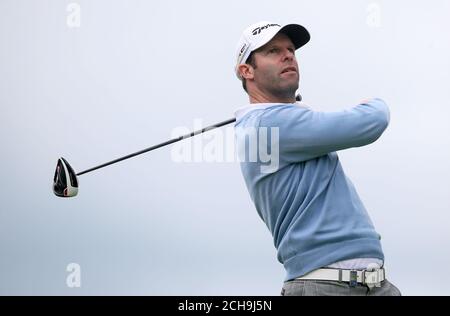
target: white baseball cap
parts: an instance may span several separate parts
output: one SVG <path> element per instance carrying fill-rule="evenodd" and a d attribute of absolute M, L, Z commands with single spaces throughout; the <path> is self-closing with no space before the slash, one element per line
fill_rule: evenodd
<path fill-rule="evenodd" d="M 235 72 L 238 78 L 242 80 L 242 79 L 238 71 L 238 66 L 245 63 L 252 52 L 268 43 L 275 35 L 281 32 L 287 35 L 293 43 L 296 49 L 300 48 L 310 40 L 310 34 L 303 26 L 296 24 L 292 24 L 282 25 L 267 21 L 261 21 L 251 25 L 245 29 L 239 41 L 237 46 L 236 59 Z"/>

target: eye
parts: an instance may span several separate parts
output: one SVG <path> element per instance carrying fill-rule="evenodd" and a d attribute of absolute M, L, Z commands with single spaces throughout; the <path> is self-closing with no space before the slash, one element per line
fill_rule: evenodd
<path fill-rule="evenodd" d="M 272 53 L 276 53 L 280 50 L 277 48 L 272 48 L 267 52 Z"/>
<path fill-rule="evenodd" d="M 295 49 L 293 48 L 289 48 L 289 50 L 291 53 L 295 53 Z"/>

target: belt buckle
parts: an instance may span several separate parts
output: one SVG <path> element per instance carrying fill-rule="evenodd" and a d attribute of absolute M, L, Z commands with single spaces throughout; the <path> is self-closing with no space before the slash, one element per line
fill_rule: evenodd
<path fill-rule="evenodd" d="M 381 287 L 381 269 L 373 269 L 371 270 L 363 270 L 362 275 L 362 283 L 366 285 L 371 289 L 374 287 Z"/>

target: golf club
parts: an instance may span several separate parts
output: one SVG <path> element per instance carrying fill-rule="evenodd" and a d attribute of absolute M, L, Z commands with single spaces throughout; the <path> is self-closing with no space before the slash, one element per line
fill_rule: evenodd
<path fill-rule="evenodd" d="M 227 120 L 184 135 L 150 147 L 142 150 L 116 159 L 100 165 L 91 168 L 76 174 L 74 170 L 70 165 L 67 160 L 62 157 L 58 159 L 53 181 L 53 191 L 56 196 L 61 197 L 72 197 L 77 196 L 79 184 L 77 177 L 78 176 L 82 175 L 107 166 L 133 157 L 168 145 L 194 136 L 219 127 L 227 125 L 236 121 L 237 119 L 233 118 Z M 301 101 L 302 99 L 300 94 L 296 94 L 296 101 Z"/>
<path fill-rule="evenodd" d="M 133 157 L 168 145 L 194 136 L 208 131 L 222 126 L 227 125 L 236 121 L 237 119 L 233 118 L 204 128 L 190 133 L 164 142 L 125 156 L 116 159 L 100 165 L 91 168 L 76 174 L 74 170 L 67 161 L 67 160 L 62 157 L 58 159 L 53 181 L 53 191 L 56 196 L 61 197 L 73 197 L 77 195 L 78 191 L 78 181 L 77 176 L 79 176 L 110 165 Z"/>

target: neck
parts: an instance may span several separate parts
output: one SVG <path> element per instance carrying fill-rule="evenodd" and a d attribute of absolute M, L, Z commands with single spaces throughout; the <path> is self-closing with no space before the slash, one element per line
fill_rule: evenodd
<path fill-rule="evenodd" d="M 296 101 L 295 97 L 295 93 L 290 93 L 287 95 L 274 95 L 266 93 L 264 93 L 260 91 L 250 91 L 249 94 L 249 100 L 251 104 L 260 103 L 295 103 Z"/>

